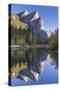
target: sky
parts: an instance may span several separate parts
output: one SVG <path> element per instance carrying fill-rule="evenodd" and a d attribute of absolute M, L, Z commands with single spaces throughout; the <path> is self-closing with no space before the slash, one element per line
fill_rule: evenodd
<path fill-rule="evenodd" d="M 19 13 L 25 10 L 28 10 L 30 13 L 36 10 L 37 11 L 38 11 L 39 16 L 43 19 L 44 25 L 44 30 L 48 33 L 46 34 L 50 34 L 50 33 L 55 31 L 56 28 L 58 28 L 58 7 L 52 6 L 48 6 L 34 5 L 30 5 L 16 4 L 11 4 L 11 12 L 14 13 Z"/>

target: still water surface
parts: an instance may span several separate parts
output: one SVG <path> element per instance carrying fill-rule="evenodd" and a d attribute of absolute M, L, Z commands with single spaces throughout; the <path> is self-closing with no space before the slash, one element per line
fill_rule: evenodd
<path fill-rule="evenodd" d="M 35 48 L 30 48 L 28 49 L 13 50 L 11 50 L 11 69 L 10 67 L 11 73 L 11 85 L 13 86 L 28 85 L 44 84 L 46 84 L 58 83 L 58 53 L 51 51 L 45 50 L 47 49 Z"/>

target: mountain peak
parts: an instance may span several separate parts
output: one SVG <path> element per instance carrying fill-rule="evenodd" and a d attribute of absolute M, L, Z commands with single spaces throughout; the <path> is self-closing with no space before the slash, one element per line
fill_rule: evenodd
<path fill-rule="evenodd" d="M 28 15 L 29 14 L 28 10 L 25 10 L 24 12 L 24 16 Z"/>
<path fill-rule="evenodd" d="M 38 12 L 36 11 L 35 17 L 38 18 L 39 18 Z"/>
<path fill-rule="evenodd" d="M 23 17 L 28 15 L 29 14 L 28 10 L 26 10 L 22 12 L 17 14 L 19 17 Z"/>
<path fill-rule="evenodd" d="M 35 20 L 39 18 L 38 12 L 36 11 L 35 10 L 35 15 L 34 16 L 31 20 L 31 21 Z"/>

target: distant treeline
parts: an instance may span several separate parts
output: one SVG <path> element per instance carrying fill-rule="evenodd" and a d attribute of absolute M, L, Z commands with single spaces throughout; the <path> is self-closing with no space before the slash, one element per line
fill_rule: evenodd
<path fill-rule="evenodd" d="M 58 47 L 58 29 L 56 29 L 55 32 L 51 33 L 50 37 L 49 38 L 49 47 L 52 49 L 56 49 L 57 51 Z"/>

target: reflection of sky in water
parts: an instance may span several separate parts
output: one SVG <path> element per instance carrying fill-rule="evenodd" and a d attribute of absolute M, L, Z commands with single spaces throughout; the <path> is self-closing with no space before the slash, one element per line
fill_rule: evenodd
<path fill-rule="evenodd" d="M 39 84 L 44 84 L 57 83 L 58 81 L 58 72 L 56 68 L 55 70 L 55 65 L 52 65 L 51 62 L 51 57 L 50 59 L 49 54 L 46 59 L 46 61 L 43 61 L 44 65 L 43 71 L 40 75 L 39 73 L 38 80 L 35 80 L 35 81 L 29 78 L 30 79 L 26 82 L 17 78 L 12 79 L 11 81 L 12 85 L 16 85 L 14 86 L 18 85 L 16 86 L 22 85 L 26 85 Z"/>

